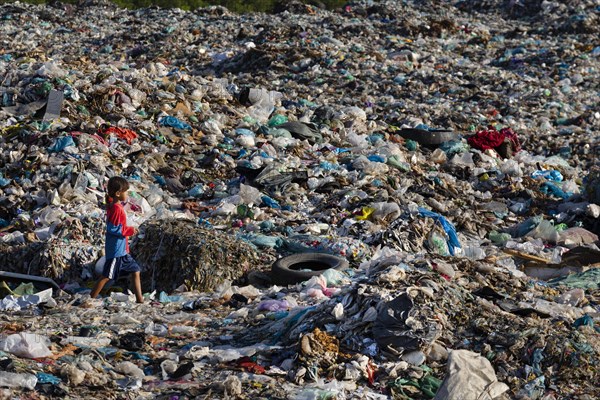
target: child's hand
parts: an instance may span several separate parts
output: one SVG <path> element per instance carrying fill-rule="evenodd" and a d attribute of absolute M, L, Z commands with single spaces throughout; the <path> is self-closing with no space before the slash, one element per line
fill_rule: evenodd
<path fill-rule="evenodd" d="M 137 235 L 139 232 L 138 228 L 134 227 L 133 228 L 133 235 Z"/>

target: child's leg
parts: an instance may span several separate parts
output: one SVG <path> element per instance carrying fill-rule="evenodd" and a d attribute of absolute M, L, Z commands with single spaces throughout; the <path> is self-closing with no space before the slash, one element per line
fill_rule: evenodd
<path fill-rule="evenodd" d="M 132 273 L 134 285 L 134 291 L 136 298 L 137 303 L 143 303 L 143 297 L 141 287 L 141 283 L 140 272 L 138 271 Z"/>
<path fill-rule="evenodd" d="M 90 295 L 91 298 L 96 298 L 100 292 L 106 284 L 110 279 L 105 277 L 101 277 L 96 283 Z"/>

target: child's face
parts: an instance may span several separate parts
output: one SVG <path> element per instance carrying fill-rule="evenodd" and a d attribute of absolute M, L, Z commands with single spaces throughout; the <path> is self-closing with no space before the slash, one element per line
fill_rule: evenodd
<path fill-rule="evenodd" d="M 115 194 L 116 199 L 121 202 L 125 202 L 128 198 L 128 189 L 121 191 L 117 191 Z"/>

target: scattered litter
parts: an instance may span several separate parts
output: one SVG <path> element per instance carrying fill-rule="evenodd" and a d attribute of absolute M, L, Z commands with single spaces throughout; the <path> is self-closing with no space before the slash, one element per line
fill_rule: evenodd
<path fill-rule="evenodd" d="M 103 0 L 33 5 L 18 2 L 0 5 L 2 45 L 0 61 L 0 398 L 124 397 L 128 398 L 455 399 L 593 399 L 599 397 L 600 242 L 599 89 L 598 4 L 591 0 L 527 2 L 442 2 L 354 1 L 332 11 L 294 1 L 280 3 L 275 14 L 235 14 L 220 6 L 192 10 L 149 8 L 128 11 Z M 96 300 L 88 295 L 104 264 L 105 184 L 115 174 L 131 183 L 126 220 L 139 231 L 131 240 L 131 252 L 142 267 L 143 304 L 136 303 L 126 276 L 110 283 Z"/>

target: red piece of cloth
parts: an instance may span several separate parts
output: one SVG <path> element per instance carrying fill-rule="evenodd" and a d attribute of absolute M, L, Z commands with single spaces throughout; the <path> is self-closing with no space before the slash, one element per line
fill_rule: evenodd
<path fill-rule="evenodd" d="M 252 373 L 259 374 L 265 374 L 266 370 L 265 368 L 252 361 L 249 357 L 243 357 L 237 361 L 237 365 L 242 368 L 243 368 Z"/>
<path fill-rule="evenodd" d="M 369 361 L 367 365 L 366 371 L 367 373 L 368 381 L 371 386 L 373 386 L 375 382 L 375 379 L 376 367 Z"/>
<path fill-rule="evenodd" d="M 114 134 L 121 139 L 126 140 L 129 145 L 131 145 L 133 140 L 138 137 L 137 133 L 129 129 L 116 127 L 110 126 L 112 127 L 100 128 L 100 133 L 106 136 L 111 136 L 109 135 Z"/>
<path fill-rule="evenodd" d="M 490 149 L 495 149 L 508 140 L 511 144 L 512 149 L 515 153 L 521 150 L 520 142 L 516 133 L 510 128 L 504 128 L 498 131 L 493 127 L 491 125 L 488 129 L 477 132 L 476 135 L 470 137 L 466 140 L 470 146 L 483 151 Z"/>

